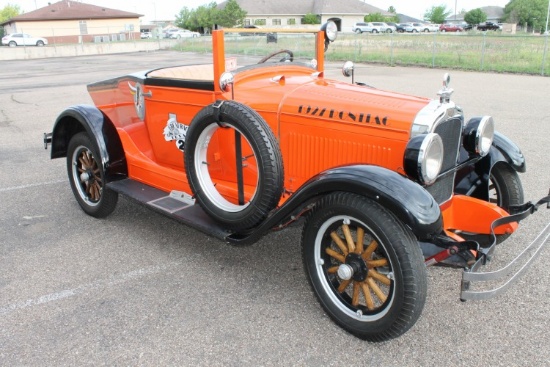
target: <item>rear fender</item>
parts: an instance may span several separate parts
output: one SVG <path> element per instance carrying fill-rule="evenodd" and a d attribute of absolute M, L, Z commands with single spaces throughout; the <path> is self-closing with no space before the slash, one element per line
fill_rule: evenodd
<path fill-rule="evenodd" d="M 319 174 L 308 181 L 301 187 L 279 208 L 265 221 L 251 233 L 230 236 L 227 240 L 236 244 L 253 242 L 272 228 L 276 226 L 299 209 L 323 196 L 333 192 L 341 191 L 355 193 L 372 199 L 390 211 L 408 227 L 420 239 L 428 239 L 431 235 L 442 233 L 442 216 L 439 206 L 432 196 L 421 186 L 393 171 L 378 166 L 354 165 L 330 169 Z"/>
<path fill-rule="evenodd" d="M 107 177 L 107 181 L 112 181 L 118 176 L 127 177 L 127 171 L 126 162 L 123 149 L 116 129 L 110 120 L 98 109 L 94 106 L 86 105 L 78 105 L 69 107 L 60 114 L 55 122 L 52 134 L 52 138 L 51 159 L 57 158 L 66 157 L 69 143 L 72 137 L 79 132 L 86 132 L 90 137 L 94 143 L 100 156 L 100 160 Z"/>
<path fill-rule="evenodd" d="M 473 197 L 487 201 L 489 198 L 489 182 L 490 172 L 496 164 L 507 164 L 518 172 L 522 173 L 526 171 L 526 164 L 525 159 L 519 147 L 510 139 L 501 133 L 495 132 L 493 143 L 488 155 L 471 166 L 465 166 L 461 171 L 457 172 L 455 187 L 455 193 Z M 468 157 L 466 152 L 462 149 L 461 154 L 461 162 L 466 160 Z"/>

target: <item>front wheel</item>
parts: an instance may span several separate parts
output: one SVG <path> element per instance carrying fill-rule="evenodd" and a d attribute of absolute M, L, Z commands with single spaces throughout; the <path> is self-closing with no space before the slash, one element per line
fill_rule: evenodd
<path fill-rule="evenodd" d="M 117 193 L 105 187 L 105 173 L 101 164 L 100 157 L 90 139 L 86 133 L 81 132 L 73 136 L 69 143 L 67 153 L 67 171 L 72 191 L 83 211 L 89 215 L 98 218 L 102 218 L 107 216 L 112 213 L 116 206 L 118 199 Z"/>
<path fill-rule="evenodd" d="M 355 32 L 356 34 L 360 34 L 363 32 L 359 29 L 356 29 Z"/>
<path fill-rule="evenodd" d="M 16 47 L 17 45 L 18 44 L 14 41 L 11 41 L 8 43 L 9 47 Z"/>
<path fill-rule="evenodd" d="M 379 342 L 400 336 L 413 326 L 420 316 L 425 303 L 427 288 L 427 279 L 423 256 L 414 236 L 394 215 L 374 201 L 359 195 L 347 193 L 333 193 L 321 199 L 307 219 L 302 235 L 302 248 L 303 264 L 311 286 L 323 308 L 336 323 L 349 332 L 362 339 Z"/>

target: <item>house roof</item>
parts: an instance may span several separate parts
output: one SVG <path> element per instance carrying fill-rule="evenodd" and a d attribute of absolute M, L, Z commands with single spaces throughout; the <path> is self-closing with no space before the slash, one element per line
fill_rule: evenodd
<path fill-rule="evenodd" d="M 19 15 L 8 20 L 4 24 L 15 22 L 30 21 L 59 20 L 69 20 L 102 19 L 125 18 L 138 18 L 144 15 L 135 13 L 102 7 L 84 3 L 68 0 L 63 0 L 42 8 Z"/>
<path fill-rule="evenodd" d="M 500 19 L 504 17 L 504 9 L 503 7 L 495 6 L 486 6 L 480 8 L 487 16 L 488 21 L 489 20 L 493 20 Z M 458 13 L 460 14 L 456 14 L 456 19 L 454 14 L 453 14 L 446 18 L 446 21 L 464 21 L 464 17 L 466 13 Z"/>
<path fill-rule="evenodd" d="M 388 14 L 388 12 L 365 3 L 359 0 L 340 0 L 336 1 L 332 0 L 236 0 L 240 7 L 247 12 L 249 16 L 264 15 L 304 15 L 310 13 L 323 15 L 332 14 L 359 14 L 364 15 L 374 13 Z M 228 1 L 224 1 L 218 6 L 223 9 Z"/>

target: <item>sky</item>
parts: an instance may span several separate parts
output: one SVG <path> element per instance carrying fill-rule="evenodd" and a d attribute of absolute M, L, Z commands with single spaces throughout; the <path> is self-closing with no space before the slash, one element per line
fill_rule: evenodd
<path fill-rule="evenodd" d="M 142 14 L 144 14 L 144 20 L 165 20 L 174 19 L 176 14 L 185 6 L 191 9 L 211 2 L 211 0 L 103 0 L 84 0 L 85 3 Z M 389 6 L 393 6 L 398 12 L 404 14 L 417 18 L 422 19 L 425 12 L 433 6 L 445 5 L 454 15 L 455 2 L 458 14 L 463 9 L 468 11 L 479 7 L 488 6 L 499 6 L 504 7 L 510 0 L 388 0 L 364 0 L 367 3 L 387 11 Z M 48 5 L 48 1 L 55 4 L 56 0 L 0 0 L 0 9 L 9 4 L 19 5 L 22 10 L 26 12 L 32 11 Z"/>

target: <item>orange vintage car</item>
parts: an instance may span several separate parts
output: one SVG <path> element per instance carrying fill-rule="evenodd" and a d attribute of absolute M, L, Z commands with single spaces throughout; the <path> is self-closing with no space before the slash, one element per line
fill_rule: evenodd
<path fill-rule="evenodd" d="M 502 292 L 516 276 L 506 274 L 505 284 L 499 288 L 475 287 L 481 281 L 498 278 L 503 274 L 478 271 L 500 243 L 514 232 L 520 221 L 550 199 L 524 204 L 522 185 L 517 173 L 525 170 L 524 156 L 512 141 L 496 131 L 491 116 L 473 117 L 466 121 L 462 110 L 453 103 L 447 76 L 437 99 L 420 98 L 376 89 L 354 81 L 353 63 L 344 64 L 343 73 L 352 78 L 350 83 L 324 78 L 325 51 L 338 35 L 335 23 L 327 23 L 319 30 L 265 30 L 265 34 L 241 37 L 248 29 L 215 30 L 212 35 L 212 64 L 186 65 L 143 71 L 87 85 L 95 106 L 81 105 L 69 107 L 59 115 L 51 133 L 45 134 L 46 147 L 51 143 L 51 158 L 66 157 L 68 176 L 76 200 L 88 215 L 106 218 L 115 208 L 120 193 L 152 209 L 233 245 L 251 244 L 270 231 L 280 229 L 303 218 L 302 250 L 305 273 L 319 302 L 333 320 L 350 333 L 369 341 L 381 341 L 400 336 L 415 324 L 425 304 L 427 289 L 426 265 L 443 264 L 464 269 L 460 296 L 462 300 L 487 298 Z M 249 44 L 267 49 L 263 59 L 245 54 Z M 543 246 L 550 233 L 549 227 L 529 248 Z M 236 45 L 244 46 L 244 53 L 235 51 Z"/>

